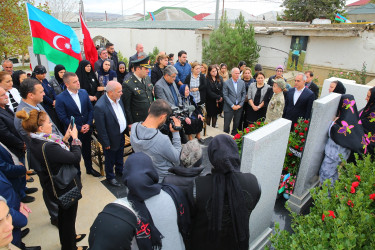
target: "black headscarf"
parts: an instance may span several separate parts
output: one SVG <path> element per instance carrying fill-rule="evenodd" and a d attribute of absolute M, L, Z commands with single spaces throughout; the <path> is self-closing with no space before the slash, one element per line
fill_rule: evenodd
<path fill-rule="evenodd" d="M 26 74 L 27 73 L 21 70 L 17 70 L 19 71 L 14 71 L 12 75 L 13 87 L 17 89 L 19 89 L 21 83 L 20 82 L 20 77 L 22 74 Z"/>
<path fill-rule="evenodd" d="M 365 137 L 362 143 L 367 146 L 367 151 L 371 153 L 372 154 L 374 153 L 375 143 L 375 87 L 374 87 L 369 90 L 371 94 L 370 98 L 365 107 L 361 112 L 360 115 L 361 122 L 365 133 Z"/>
<path fill-rule="evenodd" d="M 217 244 L 219 241 L 219 233 L 222 228 L 222 222 L 225 198 L 228 199 L 233 227 L 233 233 L 239 249 L 247 249 L 249 242 L 249 232 L 248 221 L 244 220 L 249 215 L 246 207 L 242 189 L 237 178 L 233 173 L 240 172 L 240 159 L 237 146 L 234 140 L 228 135 L 222 135 L 224 134 L 215 136 L 208 146 L 208 156 L 210 161 L 213 166 L 212 172 L 213 182 L 213 189 L 211 207 L 207 209 L 211 209 L 211 218 L 209 218 L 209 239 Z"/>
<path fill-rule="evenodd" d="M 128 199 L 133 205 L 138 214 L 140 222 L 137 227 L 137 233 L 136 238 L 139 249 L 162 249 L 162 243 L 161 239 L 164 238 L 154 224 L 151 215 L 144 202 L 147 199 L 159 194 L 161 189 L 168 193 L 174 201 L 176 208 L 179 229 L 181 234 L 186 242 L 190 228 L 190 213 L 188 204 L 181 190 L 175 186 L 167 184 L 158 184 L 159 177 L 153 165 L 151 158 L 142 152 L 132 154 L 126 161 L 124 166 L 123 179 L 125 184 L 128 188 Z"/>
<path fill-rule="evenodd" d="M 46 68 L 42 65 L 36 65 L 34 69 L 31 76 L 32 78 L 37 79 L 36 76 L 37 75 L 47 73 Z"/>
<path fill-rule="evenodd" d="M 342 82 L 341 81 L 337 81 L 337 83 L 335 89 L 332 91 L 335 93 L 341 94 L 345 94 L 346 93 L 346 89 Z"/>
<path fill-rule="evenodd" d="M 363 146 L 361 143 L 362 138 L 364 135 L 363 127 L 359 123 L 359 116 L 358 112 L 353 95 L 345 94 L 341 96 L 338 108 L 337 116 L 339 117 L 331 128 L 330 133 L 332 140 L 336 143 L 341 146 L 349 149 L 357 153 L 363 153 Z"/>
<path fill-rule="evenodd" d="M 122 205 L 114 203 L 110 203 L 104 207 L 103 211 L 99 213 L 93 224 L 90 229 L 89 239 L 88 239 L 90 250 L 100 250 L 104 249 L 109 250 L 117 250 L 119 249 L 130 250 L 131 246 L 132 240 L 136 234 L 137 222 L 137 218 L 135 214 L 129 209 Z"/>
<path fill-rule="evenodd" d="M 64 85 L 63 80 L 64 79 L 60 78 L 58 72 L 62 70 L 65 70 L 65 67 L 63 65 L 59 64 L 55 66 L 54 70 L 54 74 L 55 78 L 58 82 L 60 85 Z"/>
<path fill-rule="evenodd" d="M 90 72 L 86 72 L 85 67 L 91 63 L 87 60 L 82 60 L 79 64 L 78 69 L 77 67 L 76 73 L 79 79 L 80 84 L 82 89 L 85 89 L 88 93 L 89 95 L 94 96 L 95 96 L 97 91 L 96 91 L 99 84 L 98 80 L 95 73 L 94 72 L 92 66 Z"/>
<path fill-rule="evenodd" d="M 127 74 L 128 73 L 126 69 L 126 65 L 125 62 L 121 61 L 118 64 L 117 71 L 116 69 L 117 77 L 117 81 L 122 84 L 124 80 L 124 79 Z M 119 71 L 119 67 L 120 65 L 124 65 L 125 67 L 125 71 L 126 72 L 122 73 Z"/>

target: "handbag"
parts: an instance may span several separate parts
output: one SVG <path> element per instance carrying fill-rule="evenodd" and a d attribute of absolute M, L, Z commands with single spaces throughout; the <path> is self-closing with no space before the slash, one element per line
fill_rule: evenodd
<path fill-rule="evenodd" d="M 81 191 L 77 184 L 78 173 L 78 169 L 72 164 L 63 164 L 56 175 L 53 175 L 49 167 L 47 159 L 45 155 L 45 147 L 47 142 L 43 144 L 42 149 L 43 155 L 46 165 L 51 182 L 54 195 L 57 199 L 58 203 L 63 209 L 67 209 L 77 202 L 82 198 Z"/>

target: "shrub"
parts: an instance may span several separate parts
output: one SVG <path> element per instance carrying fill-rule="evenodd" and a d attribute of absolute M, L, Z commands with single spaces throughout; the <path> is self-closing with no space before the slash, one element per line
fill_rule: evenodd
<path fill-rule="evenodd" d="M 270 237 L 272 244 L 275 249 L 375 249 L 375 240 L 374 236 L 375 224 L 375 163 L 371 161 L 371 156 L 367 155 L 363 160 L 356 157 L 356 165 L 345 163 L 343 167 L 339 167 L 339 173 L 340 179 L 335 182 L 335 186 L 331 187 L 328 180 L 323 184 L 322 188 L 317 187 L 310 191 L 314 204 L 308 215 L 298 215 L 292 212 L 292 227 L 294 234 L 284 231 L 280 231 L 279 226 L 276 224 L 276 233 Z"/>
<path fill-rule="evenodd" d="M 265 125 L 267 124 L 262 120 L 258 120 L 258 121 L 246 128 L 242 131 L 239 131 L 238 129 L 238 133 L 232 138 L 236 141 L 238 148 L 239 154 L 241 155 L 243 141 L 243 137 L 247 134 L 252 132 L 259 128 L 264 126 Z"/>

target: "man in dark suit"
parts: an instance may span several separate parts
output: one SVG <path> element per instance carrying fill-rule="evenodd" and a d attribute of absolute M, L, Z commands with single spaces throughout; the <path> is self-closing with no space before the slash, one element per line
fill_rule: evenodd
<path fill-rule="evenodd" d="M 82 143 L 82 154 L 86 169 L 86 173 L 98 177 L 102 175 L 94 169 L 93 170 L 91 158 L 91 139 L 93 119 L 93 108 L 87 92 L 83 89 L 80 89 L 80 85 L 79 80 L 76 74 L 71 72 L 66 72 L 63 77 L 64 82 L 67 87 L 67 89 L 57 96 L 55 106 L 56 112 L 61 122 L 67 131 L 72 115 L 75 119 L 75 123 L 79 132 L 78 137 Z"/>
<path fill-rule="evenodd" d="M 309 88 L 314 94 L 315 95 L 315 99 L 318 99 L 319 92 L 319 88 L 313 81 L 313 72 L 311 71 L 306 71 L 305 73 L 306 77 L 306 81 L 305 86 Z"/>
<path fill-rule="evenodd" d="M 138 54 L 142 52 L 144 52 L 144 48 L 142 44 L 138 43 L 136 45 L 136 52 L 137 50 L 136 54 L 135 54 L 129 58 L 129 63 L 133 61 L 139 60 L 138 59 Z"/>
<path fill-rule="evenodd" d="M 290 120 L 294 123 L 296 123 L 300 117 L 306 119 L 310 119 L 311 115 L 312 106 L 315 99 L 315 95 L 311 90 L 305 87 L 306 76 L 302 73 L 298 73 L 296 77 L 295 76 L 295 81 L 294 88 L 291 88 L 288 92 L 286 98 L 284 110 L 283 117 Z"/>
<path fill-rule="evenodd" d="M 123 154 L 125 142 L 124 134 L 128 125 L 125 113 L 125 109 L 122 101 L 120 98 L 122 94 L 122 85 L 116 81 L 109 81 L 106 87 L 107 93 L 98 100 L 94 108 L 94 115 L 96 126 L 98 133 L 98 139 L 104 149 L 105 161 L 105 169 L 107 181 L 112 185 L 118 187 L 123 185 L 116 181 L 113 167 L 115 164 L 115 169 L 116 175 L 122 175 L 123 167 Z"/>
<path fill-rule="evenodd" d="M 231 72 L 232 77 L 224 83 L 223 87 L 224 107 L 223 109 L 224 113 L 224 132 L 229 133 L 230 129 L 230 124 L 233 118 L 233 122 L 232 135 L 237 133 L 237 129 L 239 125 L 244 104 L 246 95 L 246 90 L 245 83 L 239 78 L 240 74 L 240 70 L 237 68 L 233 68 Z"/>

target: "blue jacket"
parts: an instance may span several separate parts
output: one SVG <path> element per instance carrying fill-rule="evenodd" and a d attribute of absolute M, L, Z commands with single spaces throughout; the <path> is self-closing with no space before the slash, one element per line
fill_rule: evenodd
<path fill-rule="evenodd" d="M 10 210 L 10 213 L 12 217 L 12 222 L 14 227 L 13 232 L 13 239 L 12 243 L 17 246 L 20 247 L 21 243 L 21 228 L 27 225 L 27 218 L 20 211 L 19 213 L 20 205 L 20 200 L 19 196 L 15 192 L 11 183 L 6 177 L 2 171 L 0 171 L 0 195 L 4 197 L 7 201 L 7 204 Z"/>
<path fill-rule="evenodd" d="M 177 69 L 178 73 L 176 77 L 175 81 L 176 85 L 180 80 L 183 84 L 184 83 L 187 76 L 187 75 L 191 74 L 191 67 L 189 63 L 187 61 L 183 66 L 179 61 L 173 65 Z"/>
<path fill-rule="evenodd" d="M 69 90 L 64 91 L 56 97 L 56 102 L 55 109 L 60 121 L 64 126 L 66 131 L 69 125 L 71 116 L 75 117 L 75 122 L 78 131 L 82 131 L 81 130 L 82 125 L 88 124 L 91 128 L 93 121 L 93 108 L 88 94 L 86 90 L 82 89 L 77 90 L 81 105 L 81 113 L 78 108 L 78 107 L 68 91 Z"/>
<path fill-rule="evenodd" d="M 49 83 L 47 79 L 45 79 L 42 81 L 42 85 L 44 89 L 45 94 L 43 98 L 43 104 L 48 106 L 52 108 L 53 106 L 53 102 L 56 98 L 56 95 L 53 86 Z"/>

